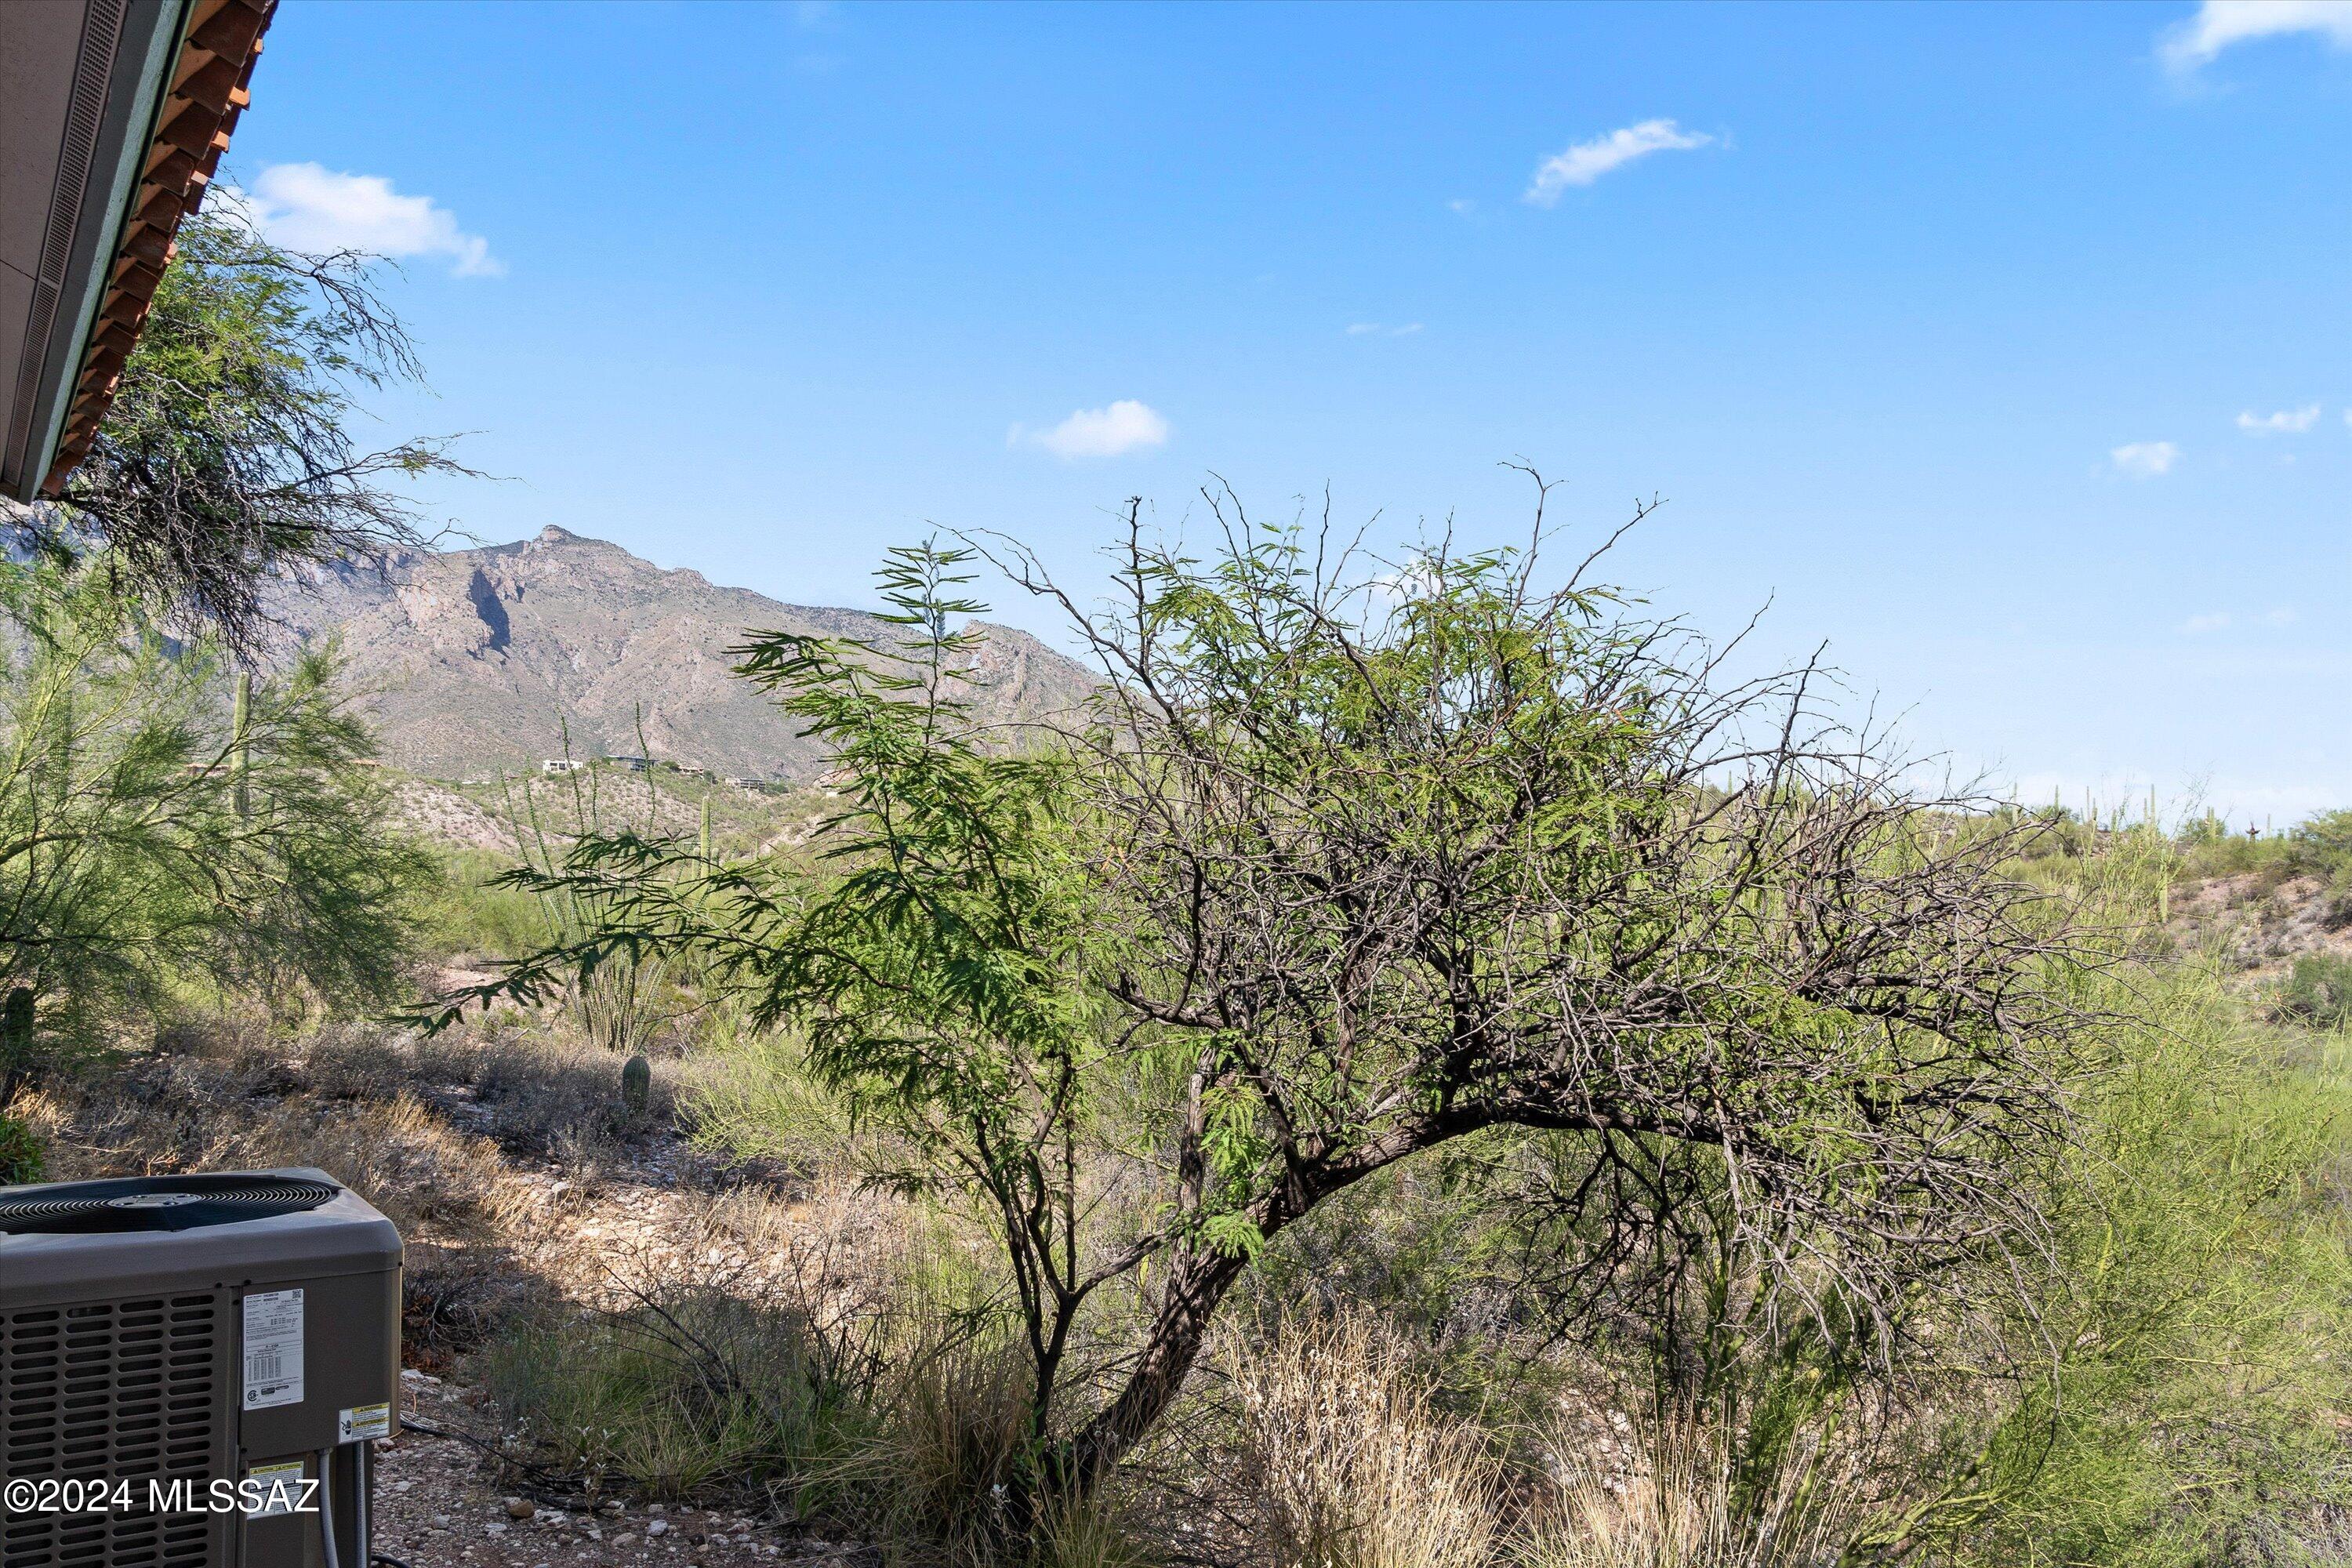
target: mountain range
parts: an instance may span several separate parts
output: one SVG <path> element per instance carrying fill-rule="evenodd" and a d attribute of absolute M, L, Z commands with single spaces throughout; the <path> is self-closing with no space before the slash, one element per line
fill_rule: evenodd
<path fill-rule="evenodd" d="M 379 562 L 312 569 L 280 591 L 274 604 L 281 656 L 334 638 L 361 710 L 377 728 L 385 761 L 427 776 L 461 780 L 536 766 L 546 758 L 646 755 L 724 774 L 799 784 L 824 771 L 824 754 L 770 699 L 733 674 L 730 648 L 765 629 L 887 641 L 901 632 L 859 611 L 787 605 L 746 589 L 716 585 L 694 570 L 664 570 L 616 545 L 550 526 L 530 540 L 470 550 L 398 552 Z M 1076 706 L 1094 682 L 1086 670 L 1022 631 L 975 623 L 982 639 L 971 662 L 969 700 L 975 722 L 989 724 L 1035 718 Z"/>

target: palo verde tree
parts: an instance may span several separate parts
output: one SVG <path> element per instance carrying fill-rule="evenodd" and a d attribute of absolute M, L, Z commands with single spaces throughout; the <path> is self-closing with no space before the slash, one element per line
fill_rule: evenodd
<path fill-rule="evenodd" d="M 5 582 L 5 603 L 25 646 L 0 664 L 0 993 L 19 1011 L 37 1001 L 51 1034 L 91 1040 L 116 1020 L 151 1015 L 194 983 L 247 989 L 282 1005 L 305 997 L 380 1004 L 392 1000 L 404 976 L 411 898 L 431 864 L 411 839 L 383 827 L 390 803 L 379 776 L 365 768 L 372 742 L 335 692 L 330 659 L 314 653 L 278 677 L 245 684 L 238 700 L 214 648 L 168 642 L 90 572 L 39 567 Z M 4 1078 L 26 1069 L 30 1027 L 11 1030 Z"/>
<path fill-rule="evenodd" d="M 1883 1348 L 1901 1335 L 1916 1282 L 1943 1264 L 2036 1243 L 2037 1215 L 2020 1170 L 2063 1131 L 2064 1068 L 2087 1019 L 2066 999 L 2063 940 L 2000 871 L 2015 832 L 1906 791 L 1901 772 L 1813 711 L 1811 669 L 1740 683 L 1696 641 L 1581 580 L 1542 586 L 1538 549 L 1464 554 L 1435 546 L 1397 569 L 1321 553 L 1313 532 L 1253 527 L 1224 495 L 1209 498 L 1223 538 L 1203 561 L 1129 522 L 1110 609 L 1086 611 L 1014 549 L 1014 580 L 1059 602 L 1105 676 L 1089 710 L 1016 735 L 975 735 L 958 712 L 961 551 L 901 551 L 884 575 L 904 640 L 875 647 L 776 635 L 750 644 L 741 667 L 829 745 L 845 781 L 819 873 L 761 861 L 711 867 L 685 846 L 624 835 L 583 842 L 553 883 L 591 893 L 609 921 L 471 994 L 535 994 L 581 965 L 676 947 L 741 988 L 763 1020 L 804 1030 L 813 1068 L 905 1152 L 899 1179 L 971 1196 L 996 1222 L 1035 1360 L 1034 1431 L 1045 1481 L 1084 1487 L 1121 1460 L 1168 1410 L 1234 1284 L 1287 1226 L 1375 1172 L 1475 1133 L 1574 1140 L 1595 1194 L 1637 1140 L 1709 1151 L 1721 1168 L 1729 1215 L 1786 1314 L 1837 1319 Z M 1135 1333 L 1095 1350 L 1110 1383 L 1069 1378 L 1091 1299 L 1133 1291 Z"/>

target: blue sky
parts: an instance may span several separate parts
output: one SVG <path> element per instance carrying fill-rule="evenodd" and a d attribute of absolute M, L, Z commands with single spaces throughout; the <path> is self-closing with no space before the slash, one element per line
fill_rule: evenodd
<path fill-rule="evenodd" d="M 2271 5 L 1193 7 L 287 4 L 272 30 L 233 167 L 274 232 L 400 253 L 394 293 L 427 358 L 434 395 L 386 401 L 387 433 L 467 430 L 467 460 L 505 479 L 436 491 L 437 510 L 485 542 L 559 525 L 795 603 L 866 603 L 878 552 L 938 526 L 1011 531 L 1084 584 L 1122 498 L 1139 493 L 1173 527 L 1215 473 L 1265 516 L 1320 503 L 1395 542 L 1445 521 L 1472 543 L 1523 537 L 1529 499 L 1512 458 L 1562 481 L 1553 515 L 1581 532 L 1614 526 L 1637 495 L 1670 501 L 1622 551 L 1613 577 L 1723 633 L 1770 599 L 1759 651 L 1795 655 L 1823 640 L 1858 689 L 1905 713 L 1908 741 L 2042 797 L 2205 796 L 2243 824 L 2352 801 L 2352 5 Z M 1054 637 L 1051 617 L 999 592 L 997 616 Z"/>

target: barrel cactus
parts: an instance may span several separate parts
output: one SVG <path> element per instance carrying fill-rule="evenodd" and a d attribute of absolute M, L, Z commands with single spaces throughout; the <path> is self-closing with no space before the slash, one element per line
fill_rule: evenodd
<path fill-rule="evenodd" d="M 648 1110 L 651 1089 L 651 1067 L 647 1058 L 641 1054 L 629 1057 L 622 1068 L 621 1091 L 624 1110 L 631 1120 L 641 1119 Z"/>

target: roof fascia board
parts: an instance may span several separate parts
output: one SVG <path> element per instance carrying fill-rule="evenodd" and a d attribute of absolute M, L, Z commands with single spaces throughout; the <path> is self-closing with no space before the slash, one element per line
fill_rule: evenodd
<path fill-rule="evenodd" d="M 34 501 L 63 436 L 83 357 L 109 288 L 114 256 L 122 241 L 146 157 L 172 85 L 171 77 L 194 0 L 128 0 L 110 72 L 106 109 L 75 226 L 67 294 L 59 299 L 37 385 L 27 444 L 8 494 L 18 501 Z"/>

